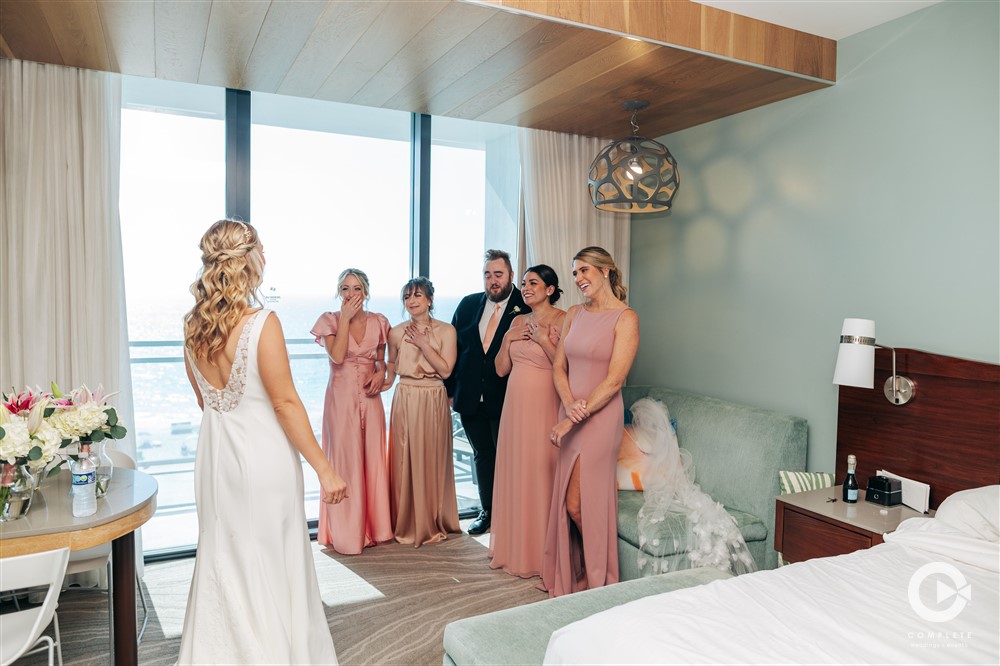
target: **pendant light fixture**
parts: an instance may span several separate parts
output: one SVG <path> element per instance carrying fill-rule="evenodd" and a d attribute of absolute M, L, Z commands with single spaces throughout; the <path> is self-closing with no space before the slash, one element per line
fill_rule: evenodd
<path fill-rule="evenodd" d="M 632 112 L 631 118 L 632 136 L 611 142 L 595 158 L 589 170 L 588 188 L 595 207 L 602 210 L 633 213 L 656 212 L 668 210 L 679 186 L 679 174 L 676 161 L 664 144 L 638 135 L 637 113 L 648 106 L 650 102 L 643 100 L 625 101 L 624 108 Z"/>

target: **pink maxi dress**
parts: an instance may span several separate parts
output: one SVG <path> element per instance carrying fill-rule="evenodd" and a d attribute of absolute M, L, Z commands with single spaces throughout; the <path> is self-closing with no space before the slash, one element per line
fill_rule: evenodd
<path fill-rule="evenodd" d="M 347 498 L 336 506 L 320 502 L 317 541 L 343 554 L 360 554 L 364 548 L 394 538 L 390 518 L 385 417 L 381 395 L 367 396 L 363 384 L 375 371 L 378 347 L 386 345 L 389 328 L 388 320 L 381 314 L 367 312 L 365 333 L 360 343 L 349 335 L 347 355 L 341 365 L 330 361 L 330 378 L 326 392 L 322 433 L 322 447 L 335 470 L 344 478 L 348 488 Z M 321 316 L 311 331 L 317 343 L 325 347 L 323 337 L 337 334 L 341 314 L 328 312 Z"/>
<path fill-rule="evenodd" d="M 616 459 L 623 432 L 624 407 L 620 391 L 602 408 L 574 428 L 563 438 L 559 453 L 550 511 L 542 578 L 544 587 L 551 597 L 618 583 Z M 592 313 L 581 307 L 572 322 L 563 343 L 568 363 L 569 384 L 574 398 L 585 398 L 607 377 L 615 336 L 615 327 L 624 309 Z M 580 487 L 583 534 L 579 533 L 566 510 L 566 495 L 570 477 L 578 458 L 580 462 Z M 565 410 L 560 406 L 559 419 L 565 418 Z"/>
<path fill-rule="evenodd" d="M 518 340 L 510 344 L 511 369 L 499 428 L 489 555 L 491 559 L 490 566 L 521 577 L 541 576 L 547 529 L 558 450 L 550 443 L 549 434 L 557 422 L 560 403 L 553 381 L 553 366 L 542 347 L 532 340 Z"/>

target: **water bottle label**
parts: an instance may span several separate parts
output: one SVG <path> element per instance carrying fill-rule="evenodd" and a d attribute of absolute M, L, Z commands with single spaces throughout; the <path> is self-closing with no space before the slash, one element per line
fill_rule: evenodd
<path fill-rule="evenodd" d="M 96 483 L 96 475 L 95 471 L 90 471 L 81 473 L 75 472 L 72 475 L 72 485 L 86 485 Z"/>
<path fill-rule="evenodd" d="M 847 501 L 856 501 L 858 497 L 858 489 L 847 489 Z"/>

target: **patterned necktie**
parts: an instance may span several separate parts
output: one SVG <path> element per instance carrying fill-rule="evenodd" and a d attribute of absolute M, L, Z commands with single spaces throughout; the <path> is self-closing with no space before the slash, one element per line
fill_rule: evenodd
<path fill-rule="evenodd" d="M 499 324 L 501 305 L 500 303 L 496 303 L 493 311 L 487 325 L 483 340 L 483 347 L 484 353 L 488 351 Z"/>

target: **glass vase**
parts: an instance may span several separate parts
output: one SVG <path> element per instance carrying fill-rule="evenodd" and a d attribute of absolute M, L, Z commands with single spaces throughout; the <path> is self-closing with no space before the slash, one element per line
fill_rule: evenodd
<path fill-rule="evenodd" d="M 106 448 L 109 441 L 103 440 L 99 442 L 91 442 L 90 457 L 96 471 L 96 495 L 99 499 L 106 494 L 113 475 L 114 467 L 113 462 L 107 453 Z"/>
<path fill-rule="evenodd" d="M 27 514 L 30 508 L 35 488 L 35 480 L 26 463 L 20 463 L 12 464 L 4 462 L 0 474 L 0 523 L 18 519 Z"/>

